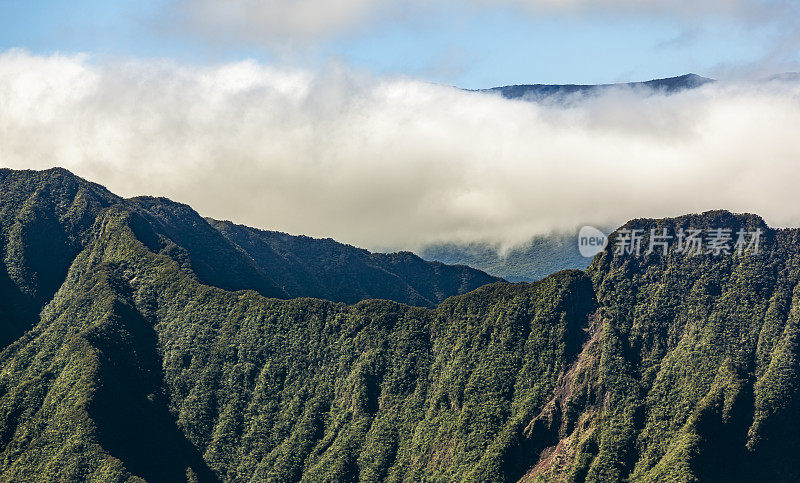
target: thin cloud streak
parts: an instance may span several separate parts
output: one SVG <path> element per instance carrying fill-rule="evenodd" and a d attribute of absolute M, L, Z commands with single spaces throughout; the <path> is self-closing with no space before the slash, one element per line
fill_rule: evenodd
<path fill-rule="evenodd" d="M 612 89 L 594 97 L 574 99 L 567 107 L 506 100 L 498 96 L 465 91 L 406 78 L 377 78 L 334 64 L 319 72 L 273 68 L 250 61 L 195 68 L 168 62 L 99 63 L 83 56 L 35 56 L 19 50 L 0 54 L 0 165 L 18 169 L 63 166 L 122 195 L 163 195 L 191 205 L 202 214 L 271 229 L 333 238 L 372 249 L 414 249 L 430 243 L 484 241 L 507 247 L 549 231 L 570 229 L 587 222 L 607 227 L 639 216 L 658 217 L 718 208 L 759 213 L 775 226 L 799 224 L 797 180 L 800 176 L 800 148 L 795 131 L 800 122 L 800 84 L 796 80 L 755 83 L 719 83 L 669 96 L 634 89 Z"/>
<path fill-rule="evenodd" d="M 748 32 L 763 38 L 763 51 L 756 58 L 731 64 L 723 62 L 707 69 L 709 74 L 730 79 L 755 79 L 767 73 L 798 70 L 800 63 L 800 2 L 793 0 L 676 0 L 667 2 L 655 0 L 468 0 L 464 2 L 415 0 L 231 0 L 223 3 L 212 0 L 168 0 L 161 11 L 152 17 L 162 35 L 194 38 L 213 48 L 243 46 L 262 49 L 278 58 L 293 59 L 302 58 L 332 40 L 354 38 L 396 25 L 421 26 L 429 16 L 441 16 L 455 21 L 501 10 L 512 10 L 521 17 L 528 17 L 533 20 L 547 18 L 556 22 L 567 22 L 575 18 L 590 18 L 602 22 L 652 20 L 672 22 L 688 36 L 656 44 L 655 50 L 683 48 L 692 35 L 699 36 L 710 25 L 724 25 L 726 29 Z"/>
<path fill-rule="evenodd" d="M 438 9 L 446 9 L 452 16 L 489 9 L 515 8 L 534 17 L 548 15 L 631 15 L 669 18 L 692 23 L 699 27 L 708 19 L 729 19 L 748 26 L 775 25 L 782 29 L 796 33 L 798 29 L 798 5 L 792 0 L 677 0 L 666 2 L 658 0 L 469 0 L 465 2 L 414 0 L 232 0 L 223 3 L 212 0 L 173 0 L 166 3 L 167 7 L 183 27 L 197 35 L 215 40 L 242 41 L 274 47 L 292 43 L 312 43 L 335 36 L 350 35 L 356 31 L 384 21 L 410 22 Z"/>

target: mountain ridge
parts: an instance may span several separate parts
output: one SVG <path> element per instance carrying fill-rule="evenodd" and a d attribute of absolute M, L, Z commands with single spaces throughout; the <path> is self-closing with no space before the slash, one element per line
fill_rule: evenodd
<path fill-rule="evenodd" d="M 67 223 L 58 239 L 69 238 L 70 254 L 63 253 L 60 262 L 47 262 L 45 266 L 58 265 L 62 272 L 49 282 L 44 298 L 28 303 L 41 306 L 43 300 L 49 298 L 63 278 L 67 265 L 82 246 L 81 239 L 90 228 L 101 211 L 116 203 L 134 206 L 141 216 L 135 227 L 151 249 L 167 251 L 182 262 L 185 268 L 204 280 L 229 290 L 252 289 L 264 295 L 282 298 L 309 296 L 319 292 L 295 283 L 291 295 L 275 283 L 252 256 L 188 206 L 162 197 L 141 196 L 125 199 L 115 195 L 100 185 L 88 182 L 61 168 L 39 171 L 17 171 L 6 169 L 0 170 L 0 182 L 6 194 L 0 200 L 5 205 L 3 225 L 6 242 L 5 253 L 19 245 L 7 241 L 34 230 L 25 231 L 24 217 L 26 213 L 39 213 L 29 223 Z M 431 264 L 406 254 L 395 256 L 394 268 L 386 266 L 372 270 L 374 274 L 383 273 L 381 280 L 353 292 L 346 298 L 349 303 L 368 298 L 393 298 L 413 304 L 434 305 L 448 296 L 465 292 L 482 284 L 500 280 L 465 266 L 448 268 L 437 263 Z M 436 272 L 425 275 L 430 278 L 438 276 L 463 279 L 460 284 L 448 283 L 420 295 L 405 279 L 415 274 L 413 269 L 399 273 L 412 265 L 418 269 Z M 304 249 L 308 253 L 325 244 L 340 255 L 365 254 L 369 252 L 333 241 L 308 239 Z M 48 202 L 37 206 L 37 193 L 47 193 L 52 190 L 60 197 L 55 205 Z M 35 299 L 37 287 L 13 288 L 14 281 L 6 281 L 7 291 L 27 291 Z M 36 282 L 40 278 L 35 270 L 28 279 L 21 278 L 16 285 Z M 334 278 L 346 275 L 333 269 L 324 283 L 335 284 Z M 366 257 L 391 259 L 393 255 L 370 254 Z M 295 246 L 284 246 L 284 253 L 290 255 Z M 77 221 L 66 218 L 69 213 L 83 218 Z M 335 290 L 330 289 L 321 296 L 333 297 Z M 16 259 L 10 268 L 12 277 L 18 264 Z M 48 254 L 39 252 L 31 263 Z M 277 270 L 289 270 L 293 267 L 280 266 Z M 361 273 L 362 280 L 369 280 L 368 275 Z M 325 256 L 319 252 L 318 257 L 325 262 Z M 223 226 L 222 222 L 215 222 L 214 226 Z M 28 270 L 24 266 L 16 272 Z M 38 231 L 48 231 L 44 226 Z"/>
<path fill-rule="evenodd" d="M 186 232 L 197 218 L 173 217 L 182 208 L 145 199 L 135 203 L 115 203 L 99 211 L 62 283 L 30 329 L 0 352 L 0 476 L 12 481 L 53 474 L 66 481 L 422 481 L 793 481 L 800 477 L 800 382 L 798 378 L 800 323 L 800 229 L 772 229 L 759 216 L 715 211 L 673 218 L 632 220 L 616 231 L 586 271 L 561 271 L 533 284 L 498 282 L 446 299 L 434 307 L 418 307 L 387 300 L 363 300 L 353 305 L 311 298 L 277 299 L 252 290 L 226 290 L 204 282 L 185 257 L 204 245 L 192 239 L 210 231 Z M 690 229 L 762 230 L 760 251 L 688 254 L 674 248 L 637 254 L 616 250 L 627 230 L 641 230 L 643 247 L 648 245 L 650 234 Z M 226 249 L 227 256 L 249 264 L 240 251 Z M 249 273 L 237 268 L 231 277 Z M 44 225 L 57 232 L 63 225 Z"/>
<path fill-rule="evenodd" d="M 717 82 L 713 79 L 704 77 L 692 73 L 679 76 L 655 79 L 647 81 L 607 84 L 527 84 L 503 86 L 474 90 L 475 92 L 498 93 L 508 99 L 519 99 L 539 101 L 549 98 L 565 98 L 572 95 L 584 95 L 597 93 L 606 90 L 616 88 L 645 89 L 668 94 L 673 94 L 684 90 L 696 88 L 711 82 Z"/>
<path fill-rule="evenodd" d="M 280 232 L 253 228 L 226 221 L 209 219 L 208 223 L 263 264 L 263 269 L 290 276 L 281 278 L 280 284 L 292 296 L 307 296 L 351 303 L 368 298 L 382 298 L 406 302 L 414 305 L 435 306 L 450 295 L 467 292 L 472 288 L 501 280 L 464 265 L 449 265 L 438 262 L 427 262 L 411 252 L 375 253 L 330 239 L 316 239 L 305 236 L 295 236 Z M 365 286 L 363 279 L 371 280 L 392 279 L 384 285 L 394 287 L 393 291 L 386 291 L 376 287 Z M 335 286 L 320 280 L 320 275 L 334 272 L 337 281 Z M 336 270 L 341 266 L 347 269 Z"/>
<path fill-rule="evenodd" d="M 553 233 L 533 237 L 528 242 L 501 252 L 492 244 L 476 242 L 467 244 L 451 243 L 425 246 L 417 252 L 425 260 L 442 262 L 448 264 L 462 264 L 479 269 L 491 275 L 499 277 L 511 282 L 531 282 L 539 280 L 553 273 L 567 269 L 586 270 L 592 259 L 583 256 L 579 250 L 577 229 L 575 233 Z M 601 230 L 607 234 L 612 230 Z"/>

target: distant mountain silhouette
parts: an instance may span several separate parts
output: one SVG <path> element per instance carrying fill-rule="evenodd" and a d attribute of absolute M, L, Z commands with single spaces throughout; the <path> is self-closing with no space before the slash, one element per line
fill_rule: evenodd
<path fill-rule="evenodd" d="M 776 74 L 771 76 L 766 80 L 771 81 L 778 81 L 795 82 L 800 81 L 800 72 L 783 72 L 785 73 Z"/>
<path fill-rule="evenodd" d="M 448 264 L 465 265 L 478 269 L 511 282 L 534 282 L 559 271 L 569 269 L 587 269 L 592 259 L 583 257 L 578 250 L 577 233 L 552 233 L 534 237 L 526 243 L 501 253 L 492 244 L 476 242 L 464 244 L 448 243 L 425 246 L 417 253 L 425 260 L 436 261 Z"/>
<path fill-rule="evenodd" d="M 639 82 L 608 84 L 585 85 L 571 84 L 537 84 L 505 86 L 476 90 L 480 92 L 498 93 L 508 99 L 541 100 L 554 97 L 564 97 L 572 95 L 583 95 L 595 93 L 606 89 L 624 87 L 639 89 L 650 89 L 654 91 L 670 94 L 698 87 L 711 82 L 715 80 L 691 73 L 680 76 Z"/>

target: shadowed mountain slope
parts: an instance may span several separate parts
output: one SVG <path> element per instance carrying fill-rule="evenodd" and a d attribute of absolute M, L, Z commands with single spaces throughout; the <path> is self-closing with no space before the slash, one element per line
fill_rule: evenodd
<path fill-rule="evenodd" d="M 277 283 L 292 297 L 304 296 L 351 303 L 370 298 L 388 299 L 419 306 L 434 306 L 451 295 L 464 293 L 483 285 L 501 280 L 463 265 L 456 266 L 435 262 L 427 262 L 411 253 L 403 252 L 390 254 L 374 253 L 328 239 L 316 239 L 304 236 L 293 236 L 280 232 L 260 230 L 228 222 L 208 219 L 209 223 L 227 238 L 247 252 L 263 272 L 272 274 Z"/>
<path fill-rule="evenodd" d="M 515 430 L 508 418 L 516 405 L 527 414 L 547 399 L 557 376 L 578 351 L 583 333 L 580 326 L 591 307 L 590 280 L 579 272 L 567 273 L 536 285 L 495 284 L 444 302 L 435 310 L 376 300 L 351 306 L 313 299 L 277 300 L 249 291 L 231 292 L 202 284 L 166 253 L 155 253 L 135 235 L 140 214 L 126 206 L 116 205 L 106 211 L 96 227 L 96 238 L 76 259 L 63 286 L 43 312 L 41 322 L 0 355 L 2 462 L 0 475 L 22 480 L 45 470 L 75 480 L 90 476 L 122 480 L 137 477 L 163 482 L 180 473 L 206 479 L 278 481 L 376 479 L 392 474 L 413 479 L 432 473 L 447 478 L 470 471 L 496 473 L 497 454 L 481 470 L 473 467 L 498 434 Z M 172 455 L 166 460 L 147 458 L 142 448 L 154 445 Z M 462 441 L 453 455 L 444 453 L 455 438 Z"/>
<path fill-rule="evenodd" d="M 65 170 L 57 168 L 49 171 L 14 171 L 0 168 L 0 240 L 3 258 L 0 264 L 0 347 L 3 347 L 20 336 L 33 325 L 42 306 L 51 299 L 63 281 L 74 258 L 85 246 L 96 218 L 100 212 L 121 199 L 99 186 L 75 177 Z"/>
<path fill-rule="evenodd" d="M 304 239 L 300 242 L 279 245 L 280 254 L 271 254 L 268 242 L 257 246 L 246 237 L 235 237 L 230 229 L 218 230 L 188 206 L 162 198 L 143 197 L 124 199 L 63 169 L 56 168 L 45 171 L 16 171 L 0 168 L 0 239 L 3 257 L 0 267 L 0 348 L 5 346 L 20 336 L 37 321 L 39 312 L 63 282 L 69 267 L 91 239 L 94 225 L 111 206 L 122 205 L 136 213 L 130 226 L 152 252 L 163 254 L 178 262 L 185 271 L 204 283 L 228 290 L 253 290 L 266 297 L 289 298 L 310 296 L 351 303 L 370 298 L 390 299 L 414 305 L 433 306 L 444 299 L 499 280 L 475 269 L 426 262 L 410 254 L 374 254 L 328 240 Z M 256 235 L 268 233 L 237 225 L 238 230 Z M 273 237 L 301 238 L 271 232 Z M 234 239 L 242 242 L 247 249 L 237 245 Z"/>

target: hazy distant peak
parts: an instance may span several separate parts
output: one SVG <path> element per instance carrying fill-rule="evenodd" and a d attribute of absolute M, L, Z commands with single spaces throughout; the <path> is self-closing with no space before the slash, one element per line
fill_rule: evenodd
<path fill-rule="evenodd" d="M 504 97 L 510 99 L 540 100 L 546 98 L 564 96 L 575 94 L 588 94 L 599 90 L 617 87 L 646 88 L 671 94 L 677 92 L 698 87 L 716 80 L 691 73 L 679 76 L 638 82 L 607 84 L 534 84 L 505 86 L 476 90 L 480 92 L 500 93 Z"/>
<path fill-rule="evenodd" d="M 766 80 L 771 81 L 788 81 L 795 82 L 800 81 L 800 72 L 783 72 L 785 73 L 776 74 L 771 76 Z"/>

